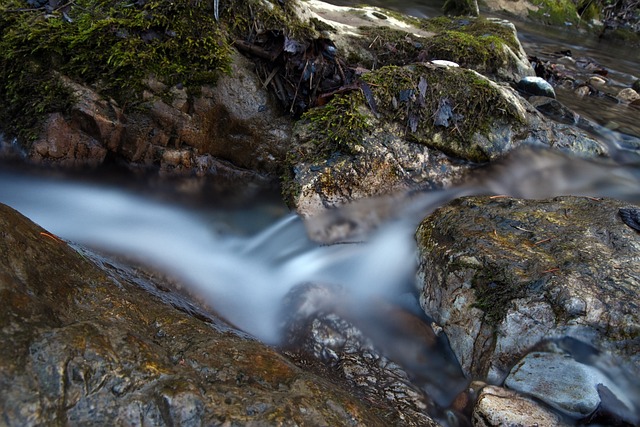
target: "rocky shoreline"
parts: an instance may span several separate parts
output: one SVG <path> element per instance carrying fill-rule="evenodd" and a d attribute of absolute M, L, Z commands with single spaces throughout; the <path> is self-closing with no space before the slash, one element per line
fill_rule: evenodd
<path fill-rule="evenodd" d="M 341 307 L 342 290 L 315 283 L 301 284 L 287 296 L 283 348 L 274 349 L 235 329 L 168 282 L 64 241 L 0 204 L 0 243 L 2 251 L 0 290 L 6 307 L 1 327 L 0 382 L 7 391 L 0 400 L 7 425 L 73 424 L 92 425 L 469 425 L 639 425 L 640 335 L 639 301 L 640 207 L 610 199 L 567 197 L 536 201 L 491 196 L 458 198 L 424 219 L 417 231 L 419 313 L 381 301 L 369 326 L 357 322 Z M 192 73 L 173 63 L 172 74 L 151 73 L 131 83 L 129 95 L 113 90 L 114 83 L 71 68 L 47 76 L 56 93 L 35 93 L 37 108 L 14 101 L 25 94 L 23 86 L 3 85 L 2 93 L 14 100 L 2 109 L 1 121 L 18 140 L 0 145 L 1 155 L 47 166 L 90 169 L 112 161 L 132 169 L 151 168 L 169 176 L 217 176 L 247 184 L 280 182 L 288 204 L 307 220 L 364 199 L 450 187 L 464 181 L 472 170 L 525 146 L 559 151 L 584 159 L 606 158 L 613 149 L 589 134 L 602 128 L 584 119 L 578 123 L 570 110 L 557 101 L 542 76 L 558 85 L 574 85 L 555 64 L 536 65 L 523 49 L 511 22 L 479 17 L 411 18 L 376 7 L 342 8 L 315 1 L 241 4 L 251 10 L 252 26 L 228 8 L 205 23 L 232 44 L 217 46 L 208 66 L 217 68 L 214 77 L 194 63 Z M 159 32 L 162 15 L 139 3 L 131 16 L 118 8 L 114 27 L 100 37 L 134 44 L 141 58 L 148 47 L 192 37 L 168 26 Z M 30 11 L 17 0 L 10 11 L 29 14 L 42 31 L 107 19 L 97 11 L 89 17 L 79 5 L 45 3 Z M 407 333 L 418 344 L 410 354 L 381 346 L 374 328 L 398 338 Z M 313 235 L 326 244 L 347 239 L 359 231 L 345 224 Z M 26 63 L 37 69 L 62 61 L 59 52 L 48 52 L 44 43 Z M 452 383 L 444 386 L 419 373 L 447 365 Z M 13 127 L 16 112 L 33 114 L 31 129 Z M 619 99 L 633 109 L 637 88 L 628 88 Z M 4 16 L 0 22 L 10 35 L 23 24 Z M 422 359 L 439 347 L 446 362 Z M 193 11 L 211 13 L 211 6 L 198 2 Z M 183 19 L 180 7 L 161 12 Z M 321 302 L 315 310 L 301 309 L 309 301 Z M 594 80 L 570 89 L 597 86 Z M 633 135 L 628 146 L 640 147 Z M 155 23 L 141 28 L 140 19 Z M 558 381 L 557 369 L 567 374 Z"/>

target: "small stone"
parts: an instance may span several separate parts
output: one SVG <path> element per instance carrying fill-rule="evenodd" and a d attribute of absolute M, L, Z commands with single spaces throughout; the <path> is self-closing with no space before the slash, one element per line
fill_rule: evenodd
<path fill-rule="evenodd" d="M 620 90 L 616 96 L 616 98 L 623 102 L 630 103 L 636 101 L 640 99 L 640 94 L 635 90 L 631 88 L 626 88 L 621 90 Z"/>
<path fill-rule="evenodd" d="M 552 86 L 547 81 L 540 77 L 535 77 L 527 76 L 520 80 L 517 85 L 517 89 L 529 95 L 542 96 L 546 96 L 552 98 L 556 98 L 555 92 Z"/>
<path fill-rule="evenodd" d="M 546 426 L 550 427 L 561 426 L 565 426 L 559 416 L 548 410 L 536 402 L 513 391 L 495 386 L 485 386 L 479 394 L 472 416 L 473 425 L 477 427 L 510 426 Z"/>
<path fill-rule="evenodd" d="M 459 63 L 458 65 L 456 62 L 445 60 L 431 60 L 430 62 L 435 65 L 441 67 L 451 67 L 455 68 L 459 67 Z"/>
<path fill-rule="evenodd" d="M 594 86 L 600 87 L 598 86 L 603 86 L 606 84 L 606 80 L 603 78 L 599 76 L 593 76 L 588 79 L 588 83 Z"/>
<path fill-rule="evenodd" d="M 591 90 L 588 86 L 584 85 L 586 86 L 581 86 L 577 88 L 576 88 L 574 92 L 577 96 L 582 97 L 588 96 L 591 92 Z"/>

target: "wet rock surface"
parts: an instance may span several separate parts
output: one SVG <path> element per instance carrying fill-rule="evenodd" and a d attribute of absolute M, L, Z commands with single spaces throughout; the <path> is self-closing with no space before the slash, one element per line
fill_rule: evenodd
<path fill-rule="evenodd" d="M 598 350 L 576 340 L 566 338 L 559 340 L 548 340 L 537 346 L 513 367 L 504 383 L 506 387 L 537 399 L 555 409 L 562 415 L 571 419 L 613 425 L 636 425 L 640 420 L 640 416 L 637 398 L 640 397 L 640 385 L 621 368 L 625 365 L 610 355 L 603 356 Z"/>
<path fill-rule="evenodd" d="M 56 113 L 46 122 L 43 134 L 32 146 L 28 157 L 36 162 L 68 166 L 94 166 L 102 164 L 108 154 L 111 159 L 133 167 L 157 167 L 164 173 L 232 176 L 264 181 L 266 177 L 260 175 L 276 175 L 287 151 L 291 127 L 290 121 L 282 115 L 272 96 L 262 86 L 259 79 L 251 70 L 251 63 L 237 53 L 231 66 L 233 74 L 219 78 L 215 86 L 202 86 L 196 96 L 179 86 L 169 87 L 152 77 L 147 80 L 143 107 L 126 114 L 113 99 L 106 99 L 91 89 L 67 79 L 62 79 L 79 101 L 71 108 L 69 120 Z"/>
<path fill-rule="evenodd" d="M 0 293 L 4 307 L 0 319 L 0 334 L 4 343 L 0 352 L 0 405 L 7 425 L 23 426 L 48 424 L 107 425 L 387 425 L 380 416 L 386 410 L 363 403 L 347 391 L 315 375 L 303 371 L 274 350 L 235 330 L 171 289 L 171 284 L 141 270 L 130 268 L 68 244 L 42 229 L 8 207 L 0 204 Z"/>
<path fill-rule="evenodd" d="M 502 197 L 470 197 L 456 200 L 440 208 L 422 222 L 416 234 L 419 248 L 419 284 L 422 306 L 445 330 L 464 370 L 473 377 L 487 378 L 492 382 L 501 382 L 515 363 L 544 337 L 571 337 L 619 356 L 634 376 L 640 369 L 638 354 L 640 323 L 638 316 L 638 251 L 640 243 L 638 232 L 624 223 L 619 214 L 619 209 L 634 207 L 616 200 L 564 197 L 540 201 L 531 201 Z"/>
<path fill-rule="evenodd" d="M 439 425 L 435 420 L 466 422 L 464 416 L 448 409 L 457 393 L 465 389 L 466 382 L 455 360 L 428 324 L 425 318 L 393 303 L 379 301 L 373 303 L 374 307 L 353 311 L 354 304 L 348 301 L 353 297 L 345 288 L 308 284 L 295 288 L 287 295 L 283 309 L 284 348 L 294 353 L 295 357 L 329 370 L 355 390 L 358 395 L 375 405 L 393 404 L 387 420 L 394 425 L 423 426 L 434 426 Z"/>
<path fill-rule="evenodd" d="M 561 417 L 545 408 L 532 399 L 505 388 L 490 385 L 485 387 L 481 390 L 474 408 L 473 417 L 473 426 L 478 427 L 509 426 L 531 426 L 562 427 L 571 425 L 564 422 Z"/>

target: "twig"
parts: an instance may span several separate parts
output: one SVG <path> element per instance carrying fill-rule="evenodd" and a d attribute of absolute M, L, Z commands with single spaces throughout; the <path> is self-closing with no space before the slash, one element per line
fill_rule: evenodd
<path fill-rule="evenodd" d="M 556 238 L 558 236 L 552 236 L 554 237 L 547 238 L 534 243 L 534 246 L 536 246 L 540 244 L 544 243 Z"/>

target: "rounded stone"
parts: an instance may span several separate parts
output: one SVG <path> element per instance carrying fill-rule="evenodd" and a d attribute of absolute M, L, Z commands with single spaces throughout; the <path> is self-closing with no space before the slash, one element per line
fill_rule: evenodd
<path fill-rule="evenodd" d="M 533 425 L 554 427 L 567 425 L 561 421 L 559 416 L 545 408 L 531 399 L 510 390 L 495 386 L 486 386 L 480 393 L 473 411 L 472 422 L 475 427 L 510 426 L 526 426 Z"/>
<path fill-rule="evenodd" d="M 542 78 L 538 77 L 527 76 L 520 80 L 517 85 L 517 89 L 529 95 L 544 96 L 554 98 L 556 97 L 555 92 L 551 84 Z"/>
<path fill-rule="evenodd" d="M 626 401 L 625 395 L 611 379 L 597 368 L 579 362 L 569 355 L 565 354 L 534 351 L 525 356 L 511 371 L 505 382 L 505 386 L 521 393 L 535 397 L 574 418 L 582 418 L 595 412 L 602 401 L 598 391 L 598 387 L 605 387 L 622 402 L 632 407 L 631 403 Z"/>
<path fill-rule="evenodd" d="M 626 88 L 619 91 L 616 97 L 621 101 L 628 103 L 630 103 L 640 99 L 640 94 L 635 90 L 631 88 Z"/>

